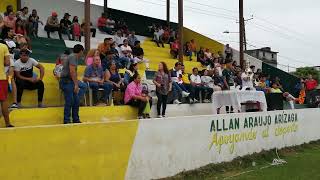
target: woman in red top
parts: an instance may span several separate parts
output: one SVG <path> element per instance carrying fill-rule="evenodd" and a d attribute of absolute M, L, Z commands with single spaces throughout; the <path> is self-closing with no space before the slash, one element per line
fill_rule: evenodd
<path fill-rule="evenodd" d="M 168 28 L 166 27 L 164 30 L 164 32 L 162 38 L 162 39 L 164 43 L 168 43 L 169 41 L 170 36 L 170 32 Z"/>
<path fill-rule="evenodd" d="M 179 45 L 178 40 L 175 40 L 171 45 L 171 49 L 170 53 L 172 54 L 175 59 L 177 59 L 179 50 Z"/>
<path fill-rule="evenodd" d="M 108 34 L 112 34 L 112 30 L 110 28 L 106 27 L 107 23 L 107 18 L 105 13 L 102 13 L 101 17 L 98 18 L 98 20 L 97 25 L 99 30 Z"/>
<path fill-rule="evenodd" d="M 15 32 L 18 36 L 19 34 L 23 36 L 27 36 L 27 33 L 25 27 L 23 23 L 19 18 L 16 22 L 15 28 L 16 26 L 15 31 Z"/>
<path fill-rule="evenodd" d="M 17 42 L 19 45 L 25 43 L 29 44 L 28 45 L 28 49 L 32 49 L 31 46 L 30 39 L 27 35 L 27 32 L 25 27 L 23 21 L 22 21 L 19 19 L 17 19 L 15 27 L 16 27 L 15 31 Z"/>
<path fill-rule="evenodd" d="M 4 22 L 4 26 L 8 28 L 15 29 L 16 27 L 15 28 L 17 17 L 16 19 L 16 14 L 15 16 L 14 12 L 10 12 L 8 16 L 5 16 L 3 20 Z"/>
<path fill-rule="evenodd" d="M 307 80 L 305 81 L 306 89 L 307 91 L 311 91 L 315 89 L 316 88 L 318 84 L 316 80 L 313 79 L 312 75 L 309 75 Z"/>
<path fill-rule="evenodd" d="M 81 27 L 78 21 L 79 21 L 77 16 L 74 16 L 72 23 L 73 23 L 72 26 L 72 31 L 73 39 L 76 41 L 80 41 L 81 43 Z"/>

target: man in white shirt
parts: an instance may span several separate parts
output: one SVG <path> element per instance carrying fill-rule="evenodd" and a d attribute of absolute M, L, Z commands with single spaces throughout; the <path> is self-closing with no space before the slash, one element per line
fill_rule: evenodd
<path fill-rule="evenodd" d="M 114 41 L 117 47 L 123 45 L 123 43 L 124 39 L 127 39 L 123 37 L 122 33 L 119 29 L 119 31 L 117 31 L 116 35 L 114 37 Z"/>
<path fill-rule="evenodd" d="M 110 16 L 107 20 L 106 27 L 112 30 L 113 30 L 115 25 L 115 22 Z"/>
<path fill-rule="evenodd" d="M 31 53 L 27 50 L 21 50 L 20 53 L 20 59 L 15 62 L 14 64 L 14 68 L 16 80 L 17 92 L 17 101 L 18 105 L 21 105 L 21 100 L 24 89 L 33 90 L 37 90 L 38 92 L 38 107 L 42 108 L 43 107 L 44 107 L 42 103 L 44 91 L 44 84 L 42 80 L 43 80 L 44 74 L 44 67 L 34 59 L 29 57 L 29 53 Z M 36 77 L 38 76 L 33 72 L 33 67 L 37 67 L 40 71 L 40 77 Z"/>
<path fill-rule="evenodd" d="M 254 88 L 253 81 L 253 72 L 251 71 L 247 72 L 243 72 L 241 75 L 242 83 L 242 87 L 247 88 L 253 89 Z"/>
<path fill-rule="evenodd" d="M 154 38 L 153 39 L 156 43 L 158 47 L 160 47 L 159 42 L 162 46 L 163 48 L 164 46 L 164 42 L 163 44 L 162 38 L 163 32 L 162 32 L 158 29 L 156 29 L 154 33 Z"/>
<path fill-rule="evenodd" d="M 164 30 L 161 25 L 159 28 L 159 35 L 161 36 L 164 34 Z"/>
<path fill-rule="evenodd" d="M 200 95 L 200 92 L 205 103 L 209 103 L 210 102 L 210 98 L 213 92 L 213 89 L 205 86 L 204 85 L 201 80 L 201 78 L 198 71 L 198 68 L 193 68 L 193 73 L 190 77 L 190 82 L 193 87 L 195 96 L 194 102 L 200 101 L 199 93 Z"/>
<path fill-rule="evenodd" d="M 121 51 L 119 56 L 121 57 L 119 58 L 127 57 L 125 58 L 130 58 L 131 60 L 132 56 L 132 50 L 130 46 L 128 45 L 128 41 L 126 38 L 124 41 L 123 39 L 123 44 L 120 48 L 120 52 Z"/>

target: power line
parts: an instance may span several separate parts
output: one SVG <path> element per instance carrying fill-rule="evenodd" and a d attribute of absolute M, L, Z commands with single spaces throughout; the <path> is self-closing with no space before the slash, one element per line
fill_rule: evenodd
<path fill-rule="evenodd" d="M 255 23 L 251 23 L 250 25 L 251 25 L 258 29 L 268 32 L 276 34 L 280 37 L 284 38 L 285 39 L 290 40 L 295 39 L 299 41 L 303 41 L 302 40 L 295 37 L 296 36 L 291 36 L 287 34 L 281 32 L 273 29 L 269 27 Z"/>
<path fill-rule="evenodd" d="M 189 11 L 198 13 L 196 14 L 201 14 L 211 16 L 227 19 L 232 20 L 237 20 L 237 17 L 233 16 L 230 16 L 230 14 L 225 14 L 221 13 L 213 12 L 199 8 L 197 8 L 190 6 L 185 6 L 187 5 L 183 6 L 187 9 L 189 9 L 185 11 Z M 144 0 L 140 0 L 138 1 L 143 1 L 147 3 L 156 4 L 156 5 L 167 6 L 162 4 L 157 4 L 153 2 Z M 164 0 L 159 0 L 157 1 L 166 2 L 165 0 Z"/>
<path fill-rule="evenodd" d="M 308 63 L 305 61 L 298 60 L 293 58 L 281 55 L 277 55 L 280 57 L 289 61 L 299 62 L 300 63 L 309 65 L 314 66 L 316 65 L 309 63 Z"/>
<path fill-rule="evenodd" d="M 224 14 L 217 13 L 213 13 L 209 11 L 198 8 L 191 7 L 189 6 L 185 6 L 187 10 L 187 11 L 205 15 L 210 16 L 226 19 L 231 20 L 238 20 L 232 16 Z M 251 24 L 258 29 L 268 32 L 274 33 L 285 39 L 290 40 L 294 39 L 299 41 L 303 41 L 300 39 L 299 39 L 295 36 L 291 36 L 289 35 L 274 29 L 270 27 L 267 27 L 263 25 L 255 23 Z M 231 12 L 237 12 L 235 11 L 229 10 L 222 8 L 220 8 L 213 6 L 200 3 L 189 0 L 186 0 L 186 1 L 191 3 L 200 5 L 217 9 L 219 9 Z M 299 63 L 301 63 L 305 64 L 305 62 L 301 61 L 291 58 L 279 55 L 279 57 L 281 57 L 284 59 Z M 161 4 L 145 0 L 137 0 L 140 1 L 145 2 L 151 4 L 161 6 L 166 6 L 165 4 Z M 239 43 L 238 41 L 226 40 L 217 40 L 215 41 L 228 42 Z M 259 48 L 259 47 L 250 43 L 246 43 L 250 46 L 255 48 Z M 160 0 L 158 1 L 167 2 L 164 0 Z M 267 22 L 269 21 L 265 20 L 263 21 Z M 177 8 L 175 7 L 170 7 L 173 8 Z M 264 18 L 260 18 L 258 19 L 262 19 Z"/>
<path fill-rule="evenodd" d="M 269 26 L 268 27 L 260 24 L 256 24 L 255 26 L 260 26 L 260 30 L 262 28 L 266 31 L 267 31 L 271 33 L 281 34 L 283 38 L 286 37 L 285 39 L 290 40 L 294 39 L 309 45 L 313 45 L 311 43 L 304 40 L 304 38 L 298 38 L 304 36 L 303 33 L 300 33 L 282 25 L 280 25 L 276 24 L 265 18 L 257 16 L 255 16 L 256 19 L 277 28 L 278 29 L 273 28 Z M 230 20 L 234 20 L 233 19 L 237 20 L 237 17 L 233 16 L 229 14 L 225 14 L 213 12 L 206 10 L 198 8 L 188 6 L 184 6 L 190 9 L 190 11 L 200 14 L 222 18 Z M 210 8 L 235 14 L 239 12 L 237 11 L 228 9 L 215 6 L 208 4 L 206 4 L 190 0 L 185 0 L 186 2 L 199 5 L 205 7 L 210 7 Z M 167 5 L 158 4 L 148 1 L 144 0 L 140 0 L 138 1 L 143 1 L 148 3 L 158 5 L 165 6 Z M 292 36 L 287 33 L 291 31 L 291 34 L 295 34 L 295 36 Z M 166 2 L 166 0 L 158 0 L 159 3 L 159 1 Z M 278 30 L 281 29 L 281 31 Z M 285 32 L 282 31 L 284 30 Z"/>
<path fill-rule="evenodd" d="M 201 3 L 194 1 L 188 0 L 184 0 L 187 2 L 195 4 L 202 6 L 209 7 L 214 9 L 221 10 L 233 13 L 238 13 L 238 11 L 231 10 L 223 8 L 210 5 Z"/>
<path fill-rule="evenodd" d="M 277 24 L 274 23 L 270 21 L 265 18 L 255 16 L 257 17 L 255 18 L 261 21 L 265 22 L 274 26 L 280 29 L 283 29 L 299 36 L 304 36 L 304 34 L 293 30 L 287 27 Z"/>

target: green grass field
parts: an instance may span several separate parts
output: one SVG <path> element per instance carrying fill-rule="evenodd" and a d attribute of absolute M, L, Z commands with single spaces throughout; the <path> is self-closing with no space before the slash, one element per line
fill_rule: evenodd
<path fill-rule="evenodd" d="M 279 151 L 279 156 L 288 163 L 276 166 L 269 165 L 276 156 L 275 151 L 264 152 L 257 154 L 237 159 L 230 163 L 226 163 L 217 165 L 209 165 L 196 170 L 181 173 L 173 177 L 165 178 L 165 180 L 210 180 L 223 179 L 246 180 L 320 180 L 320 141 L 292 148 L 286 148 Z"/>

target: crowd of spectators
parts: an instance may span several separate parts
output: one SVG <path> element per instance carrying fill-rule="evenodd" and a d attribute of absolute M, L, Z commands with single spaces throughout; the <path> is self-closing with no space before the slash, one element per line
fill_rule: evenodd
<path fill-rule="evenodd" d="M 12 30 L 14 37 L 10 37 L 8 38 L 13 38 L 18 42 L 27 42 L 30 46 L 30 37 L 38 37 L 39 23 L 44 25 L 44 29 L 47 33 L 47 37 L 51 39 L 51 33 L 56 32 L 58 33 L 60 39 L 63 39 L 62 35 L 66 35 L 69 40 L 81 41 L 81 36 L 84 36 L 85 30 L 85 22 L 86 21 L 82 20 L 81 24 L 78 16 L 73 16 L 71 21 L 71 15 L 66 12 L 60 20 L 57 12 L 53 11 L 44 24 L 41 20 L 37 13 L 36 9 L 32 10 L 30 15 L 28 7 L 24 7 L 18 11 L 14 13 L 13 6 L 8 5 L 5 12 L 0 17 L 0 39 L 6 39 L 13 35 L 8 35 L 8 32 Z M 124 20 L 115 21 L 111 17 L 107 17 L 105 13 L 102 13 L 101 17 L 97 21 L 97 26 L 100 31 L 108 34 L 113 35 L 118 31 L 119 31 L 127 37 L 129 34 L 128 28 Z M 93 38 L 96 34 L 96 29 L 90 21 L 90 29 Z M 122 41 L 119 42 L 122 44 Z"/>
<path fill-rule="evenodd" d="M 147 87 L 142 84 L 141 76 L 138 72 L 138 64 L 143 62 L 148 70 L 150 61 L 144 57 L 144 51 L 134 31 L 129 31 L 127 26 L 123 20 L 115 21 L 103 13 L 97 22 L 97 26 L 100 31 L 114 36 L 106 38 L 94 49 L 89 50 L 85 57 L 86 68 L 82 80 L 78 81 L 75 77 L 78 63 L 83 55 L 83 49 L 82 45 L 76 45 L 71 54 L 67 49 L 58 59 L 54 74 L 60 81 L 60 88 L 64 91 L 65 101 L 65 112 L 64 123 L 70 123 L 71 111 L 79 112 L 78 107 L 86 92 L 92 90 L 93 105 L 127 104 L 138 108 L 138 118 L 150 118 L 150 110 L 152 103 L 152 97 Z M 295 108 L 293 103 L 304 104 L 307 94 L 317 87 L 317 81 L 311 76 L 300 81 L 295 88 L 296 93 L 292 95 L 284 90 L 278 77 L 273 78 L 252 66 L 242 70 L 233 59 L 233 49 L 227 44 L 223 53 L 219 50 L 216 54 L 208 48 L 198 47 L 194 39 L 185 43 L 184 47 L 180 47 L 175 31 L 166 27 L 151 25 L 150 30 L 154 41 L 158 47 L 170 44 L 170 52 L 173 58 L 178 58 L 179 49 L 183 48 L 184 54 L 191 62 L 194 56 L 203 66 L 203 70 L 194 67 L 191 74 L 186 74 L 184 64 L 178 61 L 170 71 L 165 62 L 160 62 L 152 83 L 156 86 L 155 94 L 157 98 L 157 114 L 159 118 L 166 116 L 166 109 L 167 103 L 179 104 L 186 102 L 191 104 L 201 102 L 210 103 L 212 92 L 236 89 L 254 90 L 261 91 L 267 93 L 281 93 L 284 99 L 290 103 L 291 108 Z M 35 9 L 29 16 L 27 6 L 14 14 L 12 6 L 8 6 L 3 19 L 0 15 L 1 46 L 5 67 L 5 73 L 9 80 L 9 89 L 13 96 L 14 102 L 10 108 L 21 108 L 21 101 L 24 89 L 37 90 L 38 94 L 38 107 L 45 107 L 42 102 L 45 89 L 43 81 L 45 69 L 39 62 L 32 58 L 32 54 L 29 36 L 38 37 L 38 24 L 42 23 Z M 70 21 L 70 14 L 66 12 L 59 22 L 57 12 L 53 12 L 46 22 L 45 29 L 50 39 L 50 33 L 57 31 L 61 40 L 63 34 L 67 35 L 68 39 L 80 41 L 83 34 L 84 22 L 80 24 L 77 15 Z M 78 115 L 72 113 L 74 122 L 80 122 Z M 34 66 L 40 70 L 39 76 L 33 72 Z M 91 31 L 95 37 L 96 32 L 95 28 L 91 27 Z M 125 69 L 125 74 L 120 74 L 119 69 Z M 11 126 L 7 119 L 6 125 Z M 99 98 L 99 91 L 103 92 Z M 10 62 L 6 62 L 8 56 Z"/>
<path fill-rule="evenodd" d="M 13 11 L 13 6 L 10 5 L 6 7 L 6 12 L 4 12 L 3 17 L 0 13 L 0 39 L 7 41 L 11 41 L 15 42 L 18 47 L 22 44 L 28 44 L 28 48 L 31 49 L 30 35 L 31 36 L 37 37 L 38 29 L 38 24 L 43 22 L 40 21 L 36 10 L 32 10 L 32 14 L 28 15 L 29 11 L 28 7 L 25 7 L 20 10 L 16 12 Z"/>

